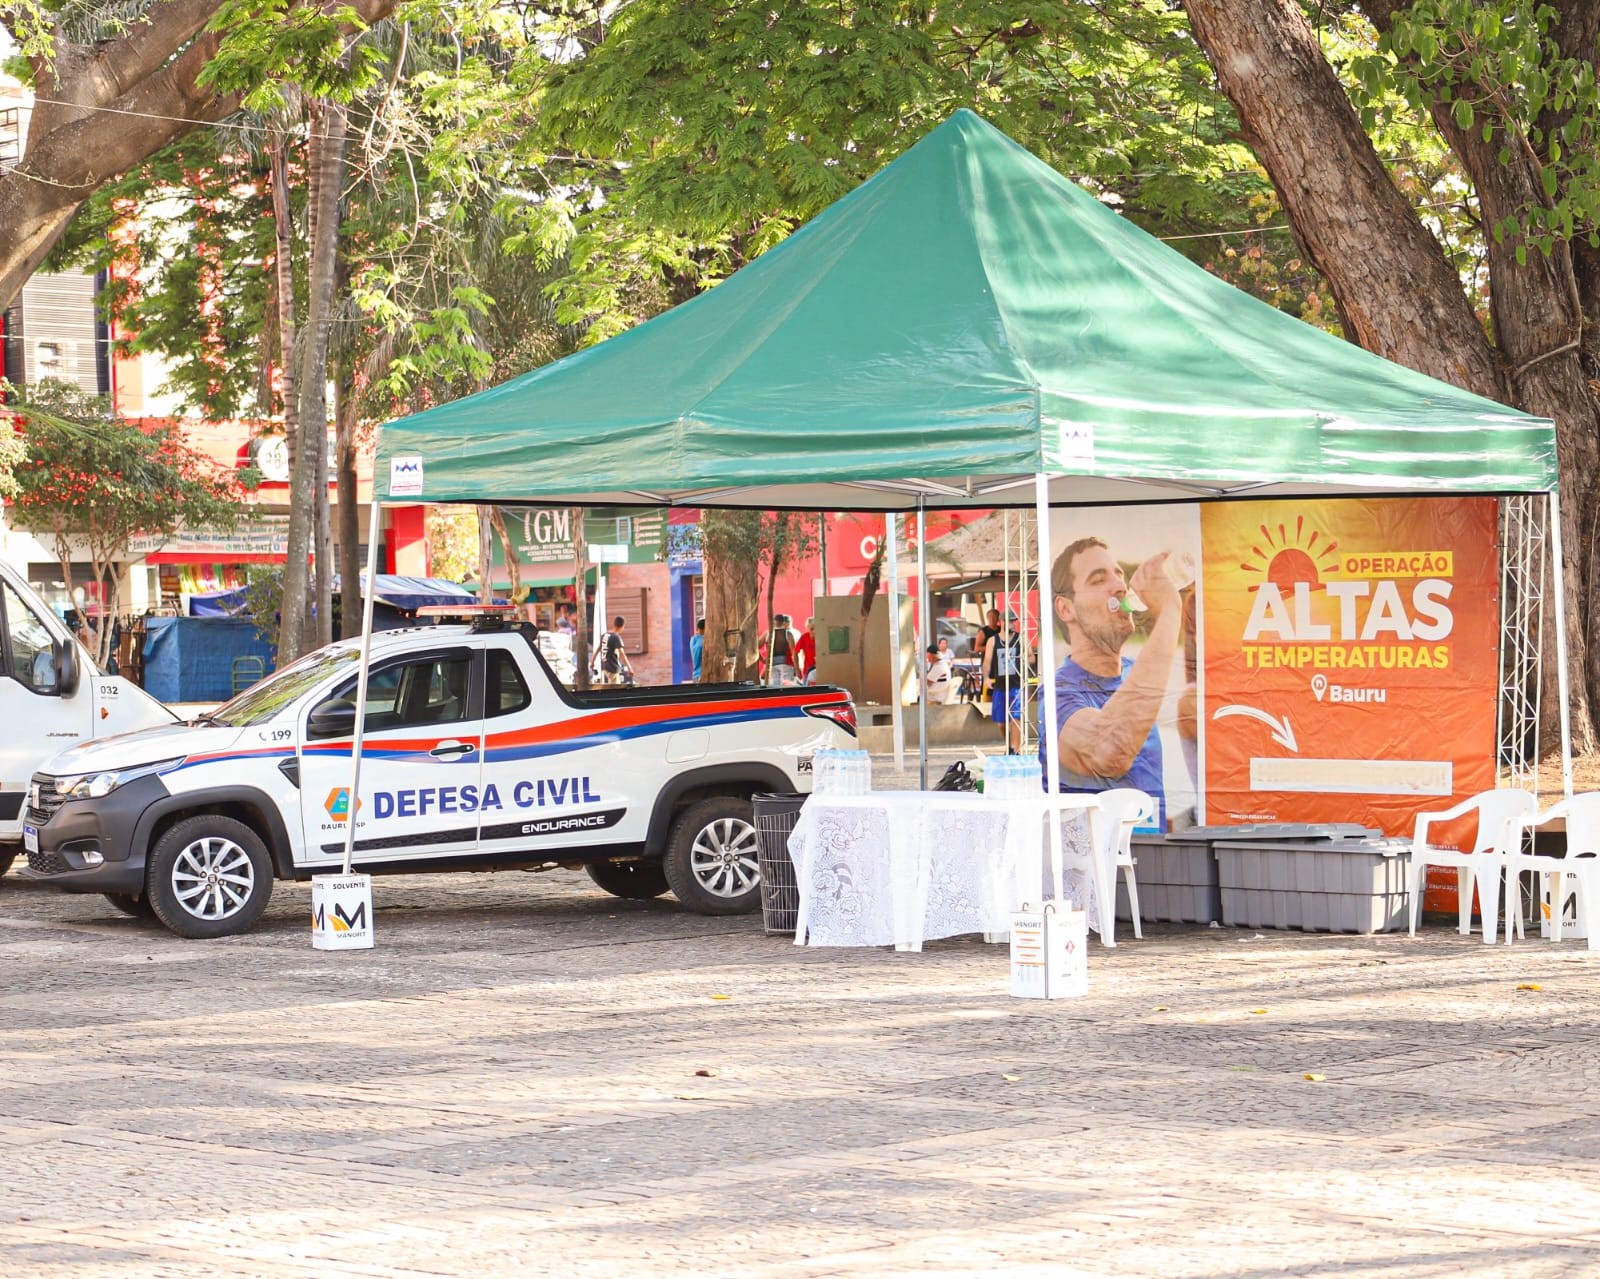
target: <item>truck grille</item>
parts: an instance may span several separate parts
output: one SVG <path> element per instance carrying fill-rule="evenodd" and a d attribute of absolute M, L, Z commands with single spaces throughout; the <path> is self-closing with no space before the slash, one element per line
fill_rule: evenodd
<path fill-rule="evenodd" d="M 24 820 L 29 824 L 41 828 L 52 818 L 66 800 L 56 789 L 56 778 L 37 772 L 31 780 Z"/>
<path fill-rule="evenodd" d="M 30 870 L 36 874 L 49 875 L 60 875 L 68 872 L 70 868 L 63 859 L 53 853 L 41 851 L 28 853 L 28 862 Z"/>

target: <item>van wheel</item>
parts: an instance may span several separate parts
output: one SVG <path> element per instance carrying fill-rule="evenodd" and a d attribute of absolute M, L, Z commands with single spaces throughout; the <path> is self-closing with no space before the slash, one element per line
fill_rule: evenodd
<path fill-rule="evenodd" d="M 721 796 L 703 800 L 685 809 L 674 821 L 663 866 L 666 879 L 681 904 L 697 913 L 707 915 L 730 915 L 750 912 L 760 908 L 760 876 L 752 804 L 748 798 Z"/>
<path fill-rule="evenodd" d="M 659 897 L 668 891 L 670 887 L 660 861 L 635 861 L 590 862 L 585 868 L 592 881 L 606 892 L 619 898 L 641 900 Z"/>
<path fill-rule="evenodd" d="M 235 819 L 205 813 L 179 822 L 160 838 L 149 860 L 146 873 L 148 899 L 156 917 L 170 930 L 185 938 L 213 938 L 237 934 L 249 928 L 264 911 L 272 892 L 272 868 L 263 842 L 253 830 Z"/>
<path fill-rule="evenodd" d="M 133 917 L 146 919 L 154 918 L 155 913 L 147 894 L 136 896 L 124 894 L 104 893 L 105 900 L 122 913 Z"/>

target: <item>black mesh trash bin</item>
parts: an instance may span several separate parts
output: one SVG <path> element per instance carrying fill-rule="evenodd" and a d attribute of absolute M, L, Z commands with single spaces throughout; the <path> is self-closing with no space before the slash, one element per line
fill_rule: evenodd
<path fill-rule="evenodd" d="M 793 934 L 796 929 L 799 903 L 798 882 L 787 845 L 788 839 L 796 824 L 807 796 L 802 794 L 769 793 L 752 795 L 752 801 L 756 828 L 764 929 L 767 934 Z"/>

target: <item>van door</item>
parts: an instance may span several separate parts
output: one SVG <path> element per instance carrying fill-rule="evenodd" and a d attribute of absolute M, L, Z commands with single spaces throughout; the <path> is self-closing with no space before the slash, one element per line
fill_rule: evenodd
<path fill-rule="evenodd" d="M 483 728 L 481 663 L 471 648 L 459 647 L 397 656 L 374 668 L 369 678 L 355 848 L 355 864 L 435 859 L 476 851 Z M 356 687 L 353 679 L 308 708 L 300 725 L 304 859 L 310 864 L 334 864 L 341 861 L 346 843 Z"/>
<path fill-rule="evenodd" d="M 94 671 L 84 671 L 74 694 L 66 697 L 58 686 L 54 660 L 54 632 L 9 583 L 0 583 L 0 622 L 3 626 L 0 657 L 0 723 L 7 727 L 0 734 L 0 841 L 14 841 L 21 837 L 20 809 L 32 776 L 45 759 L 94 735 L 88 682 Z"/>

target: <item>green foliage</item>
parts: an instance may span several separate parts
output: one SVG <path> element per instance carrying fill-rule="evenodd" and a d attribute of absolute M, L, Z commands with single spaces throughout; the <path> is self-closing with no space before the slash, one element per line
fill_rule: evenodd
<path fill-rule="evenodd" d="M 248 567 L 244 603 L 241 611 L 252 623 L 260 640 L 270 645 L 275 645 L 282 606 L 284 585 L 284 567 L 279 564 L 255 564 Z"/>
<path fill-rule="evenodd" d="M 1560 49 L 1552 33 L 1562 15 L 1551 5 L 1522 0 L 1420 0 L 1396 14 L 1377 48 L 1352 67 L 1368 101 L 1362 118 L 1378 119 L 1377 101 L 1386 98 L 1391 114 L 1397 101 L 1417 115 L 1442 110 L 1455 128 L 1497 148 L 1502 165 L 1515 157 L 1534 161 L 1539 189 L 1522 205 L 1486 231 L 1498 242 L 1512 244 L 1519 264 L 1532 250 L 1549 255 L 1559 244 L 1581 237 L 1600 244 L 1600 98 L 1591 49 Z"/>
<path fill-rule="evenodd" d="M 346 6 L 326 7 L 287 0 L 222 0 L 207 28 L 225 36 L 217 53 L 198 77 L 199 86 L 221 93 L 240 93 L 245 109 L 262 112 L 286 108 L 285 88 L 292 85 L 308 97 L 347 101 L 376 81 L 380 68 L 373 48 L 349 41 L 349 33 L 365 26 L 356 11 Z"/>
<path fill-rule="evenodd" d="M 29 389 L 30 398 L 15 406 L 24 423 L 24 454 L 15 469 L 14 523 L 51 541 L 71 590 L 76 546 L 86 549 L 97 597 L 105 608 L 101 616 L 85 622 L 101 663 L 109 658 L 112 632 L 107 620 L 115 615 L 120 594 L 117 559 L 135 534 L 170 536 L 182 526 L 231 530 L 241 517 L 243 493 L 234 475 L 217 472 L 208 459 L 184 445 L 178 424 L 140 425 L 113 415 L 105 402 L 65 383 L 47 381 Z"/>
<path fill-rule="evenodd" d="M 24 423 L 24 454 L 16 469 L 15 522 L 37 532 L 82 536 L 94 546 L 119 547 L 136 534 L 171 535 L 182 525 L 230 530 L 240 517 L 243 492 L 232 475 L 218 472 L 206 457 L 183 444 L 180 427 L 173 423 L 137 424 L 111 414 L 106 402 L 65 383 L 47 381 L 29 389 L 29 398 L 14 406 Z"/>
<path fill-rule="evenodd" d="M 1250 225 L 1229 212 L 1238 192 L 1267 190 L 1175 6 L 1144 0 L 1117 6 L 1024 4 L 1017 0 L 963 0 L 936 8 L 892 0 L 684 5 L 667 0 L 635 0 L 557 70 L 524 155 L 539 158 L 552 198 L 527 205 L 517 246 L 547 253 L 570 236 L 571 271 L 559 286 L 561 320 L 587 326 L 586 340 L 598 340 L 716 282 L 866 179 L 959 106 L 972 107 L 1030 149 L 1114 202 L 1145 227 L 1176 233 Z"/>
<path fill-rule="evenodd" d="M 231 131 L 195 133 L 157 155 L 145 168 L 101 189 L 56 251 L 54 262 L 73 261 L 108 271 L 111 284 L 100 305 L 117 323 L 123 353 L 154 352 L 164 357 L 169 377 L 162 390 L 177 397 L 184 411 L 214 419 L 265 417 L 281 410 L 269 387 L 264 391 L 262 368 L 276 357 L 263 349 L 263 332 L 275 323 L 274 281 L 268 265 L 276 251 L 265 158 L 247 149 Z"/>

